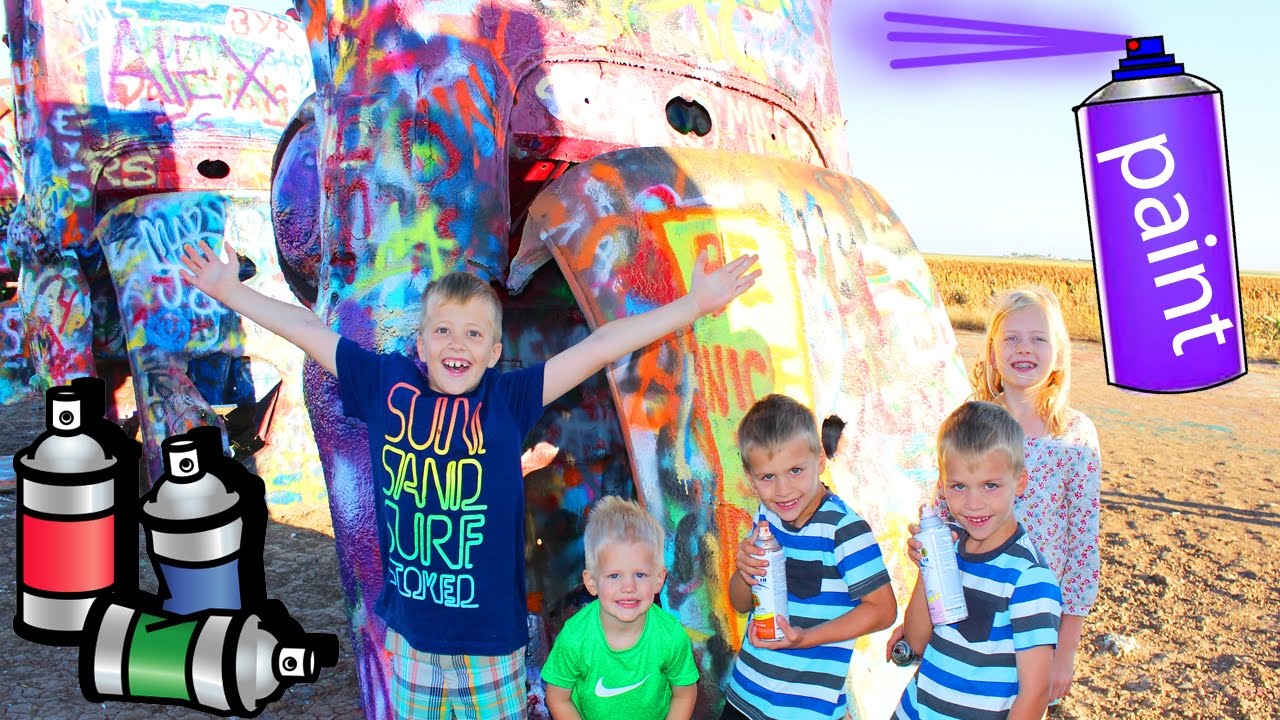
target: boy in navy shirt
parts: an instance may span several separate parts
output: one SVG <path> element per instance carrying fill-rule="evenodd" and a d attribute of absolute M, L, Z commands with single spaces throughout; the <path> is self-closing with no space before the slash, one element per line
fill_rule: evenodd
<path fill-rule="evenodd" d="M 760 271 L 747 273 L 757 256 L 743 256 L 711 273 L 704 272 L 705 254 L 696 261 L 689 294 L 658 309 L 606 323 L 584 340 L 541 364 L 505 374 L 493 369 L 501 356 L 501 303 L 490 285 L 472 275 L 458 271 L 434 280 L 424 292 L 417 350 L 424 369 L 403 355 L 373 353 L 338 335 L 310 310 L 265 297 L 239 282 L 236 252 L 227 245 L 225 262 L 206 244 L 186 251 L 183 278 L 226 306 L 298 346 L 338 380 L 344 413 L 367 423 L 372 464 L 382 489 L 375 505 L 385 582 L 375 610 L 387 623 L 387 648 L 393 655 L 392 703 L 398 717 L 448 717 L 450 713 L 484 720 L 526 717 L 524 647 L 527 642 L 523 548 L 524 496 L 520 459 L 523 442 L 545 407 L 604 366 L 719 309 L 752 286 Z"/>

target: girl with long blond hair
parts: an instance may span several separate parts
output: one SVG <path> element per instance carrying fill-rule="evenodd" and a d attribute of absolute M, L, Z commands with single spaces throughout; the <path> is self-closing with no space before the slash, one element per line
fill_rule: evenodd
<path fill-rule="evenodd" d="M 1098 595 L 1100 569 L 1099 530 L 1101 462 L 1097 430 L 1085 414 L 1070 407 L 1071 345 L 1057 296 L 1045 288 L 1032 286 L 1011 290 L 998 297 L 988 327 L 983 357 L 975 363 L 971 380 L 975 398 L 1000 403 L 1020 422 L 1026 436 L 1025 456 L 1028 479 L 1026 490 L 1015 502 L 1016 515 L 1059 579 L 1063 601 L 1059 638 L 1051 673 L 1051 700 L 1064 698 L 1073 680 L 1075 654 L 1081 638 L 1082 626 Z"/>

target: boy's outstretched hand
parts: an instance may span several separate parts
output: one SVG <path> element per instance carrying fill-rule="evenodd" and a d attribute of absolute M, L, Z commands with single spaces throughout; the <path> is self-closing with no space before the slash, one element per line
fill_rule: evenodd
<path fill-rule="evenodd" d="M 186 270 L 179 273 L 183 279 L 214 299 L 223 300 L 229 290 L 239 283 L 239 258 L 228 240 L 223 239 L 223 248 L 228 258 L 225 262 L 219 254 L 213 251 L 207 240 L 201 240 L 198 246 L 192 245 L 185 246 L 185 252 L 179 257 Z"/>
<path fill-rule="evenodd" d="M 723 309 L 731 301 L 752 287 L 762 271 L 758 269 L 750 273 L 745 272 L 758 261 L 758 255 L 743 255 L 709 274 L 704 271 L 708 252 L 704 249 L 696 260 L 692 275 L 690 295 L 695 299 L 700 317 Z"/>

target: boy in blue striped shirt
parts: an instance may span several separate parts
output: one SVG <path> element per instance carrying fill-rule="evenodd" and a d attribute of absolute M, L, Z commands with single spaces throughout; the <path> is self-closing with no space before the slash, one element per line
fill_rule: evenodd
<path fill-rule="evenodd" d="M 923 655 L 920 666 L 904 693 L 894 717 L 905 720 L 963 719 L 968 720 L 1040 720 L 1048 706 L 1050 668 L 1057 640 L 1061 597 L 1055 576 L 1013 515 L 1014 499 L 1025 489 L 1024 434 L 1017 420 L 998 404 L 974 401 L 962 405 L 944 421 L 938 435 L 940 482 L 947 505 L 961 529 L 957 541 L 958 563 L 962 576 L 969 618 L 954 623 L 934 626 L 930 620 L 922 584 L 918 580 L 904 617 L 905 636 L 915 653 Z"/>
<path fill-rule="evenodd" d="M 814 414 L 792 398 L 774 394 L 761 399 L 748 412 L 738 428 L 738 445 L 748 477 L 761 502 L 756 515 L 763 514 L 772 532 L 785 550 L 789 617 L 777 617 L 785 638 L 773 641 L 760 638 L 751 622 L 729 679 L 722 720 L 836 720 L 846 713 L 845 683 L 856 638 L 888 627 L 897 616 L 896 602 L 879 546 L 868 524 L 820 481 L 826 458 Z M 730 581 L 730 602 L 739 613 L 753 611 L 752 587 L 767 565 L 755 543 L 758 527 L 737 546 L 737 571 Z"/>

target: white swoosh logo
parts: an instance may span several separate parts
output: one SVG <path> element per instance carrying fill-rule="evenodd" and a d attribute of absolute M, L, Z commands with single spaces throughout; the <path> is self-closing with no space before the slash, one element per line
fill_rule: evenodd
<path fill-rule="evenodd" d="M 611 697 L 623 694 L 639 687 L 647 681 L 649 675 L 647 675 L 642 680 L 633 684 L 616 689 L 606 688 L 603 683 L 603 676 L 599 679 L 595 688 L 595 694 L 599 697 L 604 698 Z"/>

